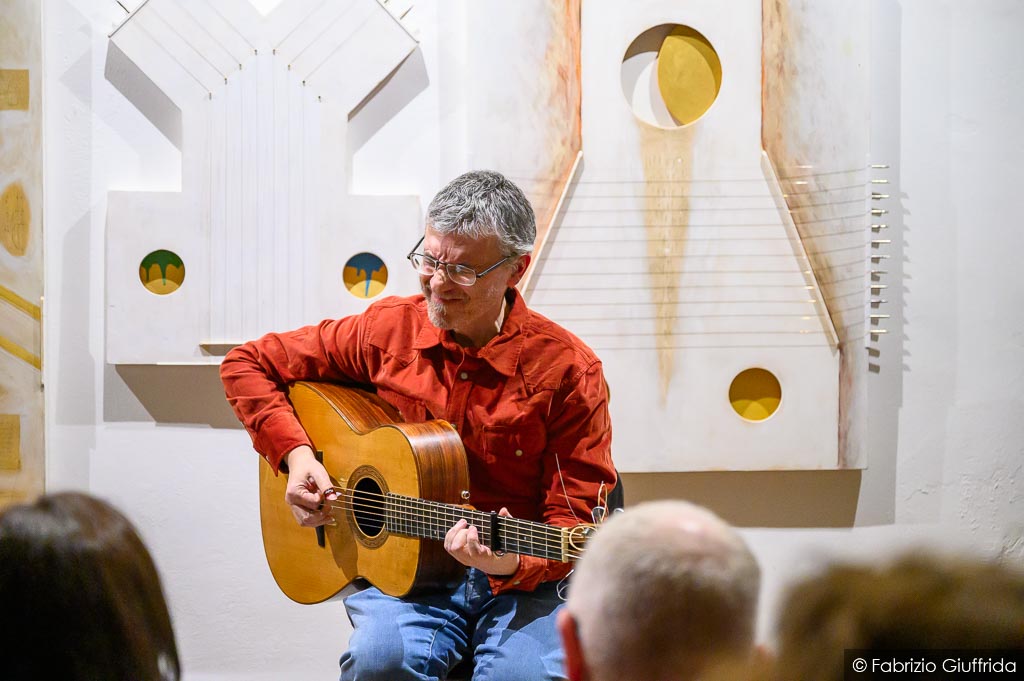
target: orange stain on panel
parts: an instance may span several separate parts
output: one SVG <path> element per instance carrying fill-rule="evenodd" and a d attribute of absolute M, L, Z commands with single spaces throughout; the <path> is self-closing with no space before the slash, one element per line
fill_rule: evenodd
<path fill-rule="evenodd" d="M 581 126 L 581 0 L 568 0 L 566 3 L 549 3 L 549 41 L 545 56 L 545 78 L 547 87 L 542 88 L 543 96 L 536 104 L 547 116 L 545 148 L 549 150 L 545 168 L 538 173 L 536 189 L 530 197 L 535 209 L 538 233 L 535 244 L 542 244 L 552 221 L 560 197 L 570 174 L 578 152 L 582 147 Z"/>
<path fill-rule="evenodd" d="M 844 314 L 841 308 L 848 303 L 831 277 L 821 277 L 835 267 L 830 262 L 827 245 L 821 253 L 814 246 L 828 243 L 831 229 L 846 229 L 845 207 L 815 205 L 815 198 L 828 188 L 812 168 L 807 172 L 799 170 L 799 166 L 828 162 L 830 151 L 813 146 L 819 135 L 800 129 L 800 111 L 799 88 L 814 90 L 814 78 L 820 79 L 824 76 L 815 73 L 815 64 L 799 61 L 813 58 L 814 33 L 801 18 L 802 8 L 791 0 L 762 0 L 762 145 L 776 171 L 785 199 L 820 285 L 826 306 L 840 339 L 838 444 L 838 468 L 848 467 L 848 452 L 856 452 L 859 446 L 857 442 L 863 435 L 857 410 L 863 398 L 857 397 L 863 374 L 862 359 L 856 343 L 848 344 L 849 330 L 864 319 L 857 305 Z M 798 187 L 795 183 L 797 179 L 803 184 Z"/>
<path fill-rule="evenodd" d="M 649 276 L 651 283 L 651 300 L 655 307 L 655 329 L 658 352 L 659 386 L 662 402 L 666 400 L 669 386 L 674 372 L 677 341 L 675 337 L 676 321 L 689 220 L 689 182 L 692 178 L 693 127 L 668 130 L 639 123 L 641 155 L 646 183 L 643 188 Z"/>
<path fill-rule="evenodd" d="M 776 161 L 790 155 L 785 147 L 786 141 L 787 108 L 792 105 L 788 86 L 798 75 L 798 65 L 789 57 L 788 42 L 796 39 L 791 22 L 787 0 L 762 0 L 762 148 Z"/>
<path fill-rule="evenodd" d="M 0 242 L 7 251 L 15 256 L 23 256 L 27 251 L 29 240 L 31 213 L 28 199 L 21 184 L 15 181 L 6 188 L 0 196 Z"/>
<path fill-rule="evenodd" d="M 16 414 L 0 414 L 0 471 L 16 471 L 21 469 L 20 437 L 21 430 L 20 421 L 20 416 Z"/>
<path fill-rule="evenodd" d="M 0 110 L 20 110 L 25 111 L 29 110 L 29 71 L 25 69 L 0 69 Z"/>
<path fill-rule="evenodd" d="M 862 314 L 849 315 L 847 319 L 837 312 L 837 302 L 845 302 L 834 278 L 820 275 L 834 273 L 835 263 L 830 261 L 827 237 L 835 226 L 843 229 L 846 206 L 834 205 L 820 199 L 828 189 L 827 182 L 811 168 L 804 170 L 801 166 L 813 166 L 829 160 L 828 149 L 816 148 L 820 134 L 810 135 L 799 127 L 801 119 L 799 89 L 815 91 L 822 76 L 816 75 L 815 64 L 802 65 L 799 60 L 808 58 L 811 37 L 805 19 L 791 7 L 791 0 L 763 0 L 762 30 L 763 34 L 762 49 L 762 145 L 778 175 L 786 203 L 821 287 L 827 309 L 841 340 L 846 338 L 847 322 L 858 324 L 862 321 Z"/>

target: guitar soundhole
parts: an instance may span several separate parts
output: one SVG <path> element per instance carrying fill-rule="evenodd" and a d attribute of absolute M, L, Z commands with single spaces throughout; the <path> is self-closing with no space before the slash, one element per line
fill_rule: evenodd
<path fill-rule="evenodd" d="M 361 533 L 368 537 L 375 537 L 381 534 L 385 528 L 385 519 L 384 496 L 382 490 L 377 481 L 369 477 L 365 477 L 358 481 L 354 487 L 352 497 L 352 513 L 356 524 Z"/>

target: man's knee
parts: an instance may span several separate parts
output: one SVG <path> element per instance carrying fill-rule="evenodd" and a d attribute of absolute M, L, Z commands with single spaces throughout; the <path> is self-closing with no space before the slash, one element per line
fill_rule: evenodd
<path fill-rule="evenodd" d="M 357 640 L 351 642 L 349 648 L 340 659 L 341 681 L 436 681 L 446 677 L 448 665 L 446 661 L 426 656 L 418 656 L 404 646 L 401 639 L 378 639 L 365 646 Z"/>
<path fill-rule="evenodd" d="M 564 681 L 564 656 L 559 648 L 553 648 L 545 651 L 530 647 L 518 653 L 500 648 L 492 654 L 488 654 L 488 649 L 484 647 L 477 650 L 474 661 L 473 681 Z"/>

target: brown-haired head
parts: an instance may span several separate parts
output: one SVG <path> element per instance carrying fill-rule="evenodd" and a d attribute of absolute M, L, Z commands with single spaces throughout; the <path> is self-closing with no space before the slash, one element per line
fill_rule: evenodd
<path fill-rule="evenodd" d="M 780 675 L 810 681 L 841 681 L 843 677 L 843 654 L 846 649 L 882 650 L 1024 648 L 1024 573 L 995 563 L 966 558 L 944 558 L 928 555 L 909 555 L 888 566 L 833 565 L 820 575 L 797 584 L 789 592 L 783 604 L 778 626 Z"/>
<path fill-rule="evenodd" d="M 34 504 L 12 506 L 0 513 L 0 628 L 4 633 L 3 644 L 12 654 L 4 656 L 4 678 L 12 680 L 46 678 L 158 681 L 179 679 L 180 665 L 169 614 L 154 561 L 133 526 L 119 511 L 97 498 L 78 493 L 60 493 L 39 498 Z"/>

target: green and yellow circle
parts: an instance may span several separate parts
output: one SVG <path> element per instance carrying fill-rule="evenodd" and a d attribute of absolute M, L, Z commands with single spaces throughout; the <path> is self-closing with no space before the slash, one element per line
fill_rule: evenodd
<path fill-rule="evenodd" d="M 185 276 L 185 265 L 178 255 L 168 250 L 161 249 L 153 251 L 143 258 L 139 267 L 140 280 L 147 290 L 158 295 L 166 295 L 178 290 L 183 283 Z"/>

